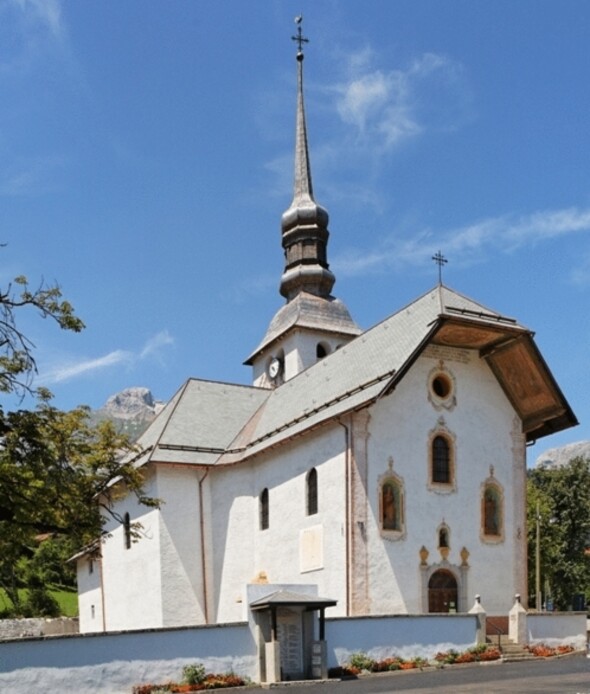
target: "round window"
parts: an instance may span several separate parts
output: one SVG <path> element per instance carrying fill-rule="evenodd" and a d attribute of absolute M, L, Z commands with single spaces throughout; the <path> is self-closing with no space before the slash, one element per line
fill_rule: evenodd
<path fill-rule="evenodd" d="M 441 399 L 445 399 L 449 397 L 452 391 L 452 383 L 450 378 L 445 374 L 440 373 L 435 375 L 431 383 L 432 390 L 435 395 Z"/>

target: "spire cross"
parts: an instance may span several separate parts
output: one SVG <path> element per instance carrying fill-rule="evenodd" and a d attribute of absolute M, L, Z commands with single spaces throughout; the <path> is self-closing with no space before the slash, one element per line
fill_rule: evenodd
<path fill-rule="evenodd" d="M 442 268 L 444 264 L 448 263 L 448 261 L 442 254 L 440 250 L 436 254 L 431 257 L 438 266 L 438 270 L 439 284 L 442 284 Z"/>
<path fill-rule="evenodd" d="M 297 27 L 297 36 L 291 36 L 292 40 L 296 41 L 298 45 L 298 52 L 302 54 L 302 47 L 304 43 L 308 43 L 310 39 L 303 37 L 301 24 L 303 19 L 303 15 L 299 15 L 299 16 L 295 18 L 295 22 L 298 26 Z"/>

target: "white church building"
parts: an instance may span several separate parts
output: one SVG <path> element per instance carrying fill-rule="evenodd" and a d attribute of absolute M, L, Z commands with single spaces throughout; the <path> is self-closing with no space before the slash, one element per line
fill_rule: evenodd
<path fill-rule="evenodd" d="M 479 593 L 489 614 L 507 615 L 516 593 L 527 595 L 526 503 L 526 444 L 578 423 L 527 327 L 441 284 L 363 333 L 342 302 L 331 294 L 335 280 L 327 262 L 328 214 L 313 196 L 303 97 L 303 54 L 299 49 L 294 197 L 281 222 L 285 264 L 279 287 L 285 301 L 245 363 L 252 367 L 252 386 L 188 379 L 139 440 L 135 464 L 145 472 L 145 492 L 164 501 L 159 510 L 141 506 L 132 495 L 119 497 L 115 509 L 122 523 L 110 520 L 98 554 L 80 553 L 78 563 L 80 632 L 93 632 L 242 622 L 250 618 L 254 594 L 285 604 L 313 595 L 327 616 L 347 616 L 465 612 Z M 132 542 L 132 523 L 141 523 L 141 539 Z"/>

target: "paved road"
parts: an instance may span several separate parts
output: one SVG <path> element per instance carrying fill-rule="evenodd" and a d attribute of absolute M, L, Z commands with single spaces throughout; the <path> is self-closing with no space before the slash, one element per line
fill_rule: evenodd
<path fill-rule="evenodd" d="M 509 663 L 490 663 L 485 665 L 448 667 L 441 670 L 424 672 L 412 671 L 374 675 L 355 680 L 275 685 L 272 689 L 283 694 L 395 694 L 408 691 L 414 694 L 509 694 L 590 694 L 590 658 L 580 655 L 565 657 L 567 658 Z"/>

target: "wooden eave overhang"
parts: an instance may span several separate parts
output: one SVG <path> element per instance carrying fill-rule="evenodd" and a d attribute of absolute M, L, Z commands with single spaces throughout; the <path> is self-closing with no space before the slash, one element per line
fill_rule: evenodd
<path fill-rule="evenodd" d="M 575 416 L 536 345 L 531 331 L 518 325 L 511 319 L 499 317 L 492 321 L 466 317 L 442 315 L 438 320 L 438 326 L 431 339 L 432 344 L 451 347 L 477 350 L 481 358 L 485 359 L 521 420 L 527 443 L 579 424 Z"/>

